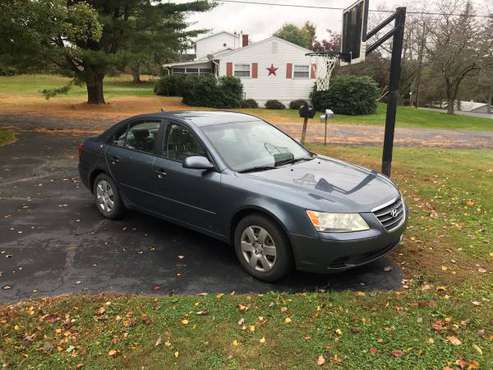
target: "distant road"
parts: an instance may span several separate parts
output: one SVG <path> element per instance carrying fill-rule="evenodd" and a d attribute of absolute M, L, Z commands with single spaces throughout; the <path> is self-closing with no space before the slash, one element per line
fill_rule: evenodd
<path fill-rule="evenodd" d="M 481 118 L 488 118 L 493 119 L 493 113 L 489 114 L 485 113 L 476 113 L 470 112 L 456 111 L 454 112 L 458 115 L 474 117 Z M 446 110 L 444 109 L 428 108 L 419 108 L 419 109 L 437 112 L 446 113 Z"/>

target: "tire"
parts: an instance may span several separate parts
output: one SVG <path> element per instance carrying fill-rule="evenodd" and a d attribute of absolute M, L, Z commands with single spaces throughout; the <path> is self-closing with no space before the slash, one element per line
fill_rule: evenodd
<path fill-rule="evenodd" d="M 125 212 L 125 208 L 118 192 L 116 185 L 110 176 L 104 173 L 100 173 L 96 178 L 93 185 L 93 192 L 97 209 L 103 217 L 114 220 L 122 218 Z"/>
<path fill-rule="evenodd" d="M 281 228 L 274 222 L 265 216 L 257 214 L 252 214 L 242 219 L 236 227 L 234 237 L 234 246 L 237 257 L 243 268 L 252 276 L 260 280 L 268 282 L 274 282 L 279 280 L 287 275 L 292 270 L 293 262 L 292 252 L 287 238 Z"/>

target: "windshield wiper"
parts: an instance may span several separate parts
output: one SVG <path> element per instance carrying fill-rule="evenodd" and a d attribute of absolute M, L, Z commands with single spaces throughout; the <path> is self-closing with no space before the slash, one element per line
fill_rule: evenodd
<path fill-rule="evenodd" d="M 302 157 L 300 158 L 294 159 L 290 159 L 283 161 L 276 162 L 276 166 L 286 165 L 288 164 L 292 164 L 303 161 L 309 161 L 313 159 L 312 157 L 306 158 L 307 157 Z"/>
<path fill-rule="evenodd" d="M 244 173 L 257 172 L 269 170 L 276 169 L 276 167 L 272 166 L 258 166 L 254 167 L 238 171 L 240 173 Z"/>

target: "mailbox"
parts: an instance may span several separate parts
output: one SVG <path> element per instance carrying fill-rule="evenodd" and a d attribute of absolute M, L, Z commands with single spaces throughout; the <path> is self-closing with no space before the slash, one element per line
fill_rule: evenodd
<path fill-rule="evenodd" d="M 316 112 L 315 109 L 308 104 L 305 104 L 301 106 L 299 110 L 299 116 L 302 118 L 307 118 L 311 119 L 314 118 Z"/>

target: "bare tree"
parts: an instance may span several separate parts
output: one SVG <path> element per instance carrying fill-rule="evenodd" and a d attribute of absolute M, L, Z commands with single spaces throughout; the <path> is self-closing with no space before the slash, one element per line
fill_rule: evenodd
<path fill-rule="evenodd" d="M 461 84 L 466 77 L 473 72 L 480 70 L 481 51 L 480 38 L 481 28 L 475 18 L 471 16 L 473 12 L 471 1 L 457 0 L 446 0 L 441 3 L 442 16 L 436 20 L 434 27 L 430 30 L 431 42 L 427 49 L 432 68 L 434 72 L 440 75 L 444 84 L 447 103 L 447 113 L 454 114 L 454 105 L 458 95 Z M 460 16 L 454 16 L 448 14 L 462 11 Z"/>

